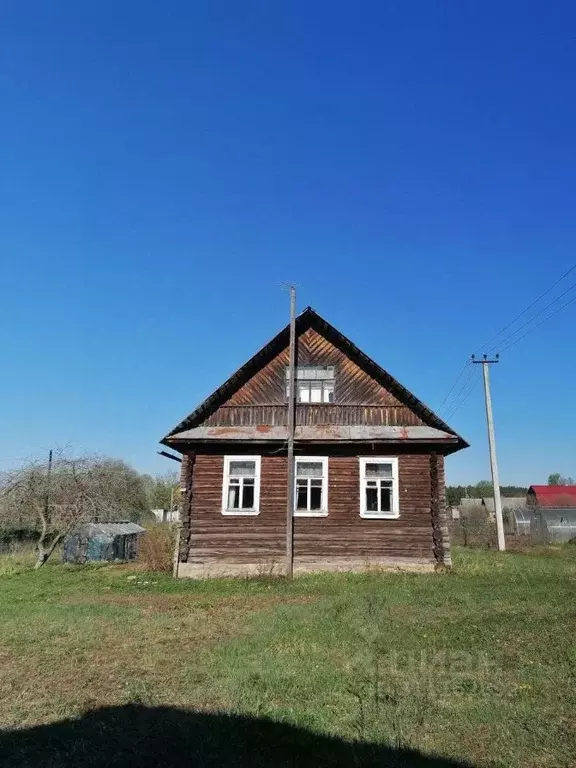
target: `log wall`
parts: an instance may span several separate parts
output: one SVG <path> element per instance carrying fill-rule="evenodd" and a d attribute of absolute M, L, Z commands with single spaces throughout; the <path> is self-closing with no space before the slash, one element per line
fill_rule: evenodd
<path fill-rule="evenodd" d="M 317 518 L 295 517 L 294 522 L 294 547 L 295 565 L 299 560 L 318 563 L 347 559 L 403 558 L 434 562 L 433 513 L 437 510 L 432 499 L 437 498 L 438 489 L 433 493 L 430 453 L 405 453 L 399 455 L 399 481 L 400 515 L 398 519 L 373 520 L 360 518 L 360 488 L 358 455 L 372 455 L 369 446 L 359 454 L 343 455 L 341 446 L 338 455 L 330 455 L 328 465 L 328 489 L 329 513 L 327 517 Z M 208 565 L 220 562 L 254 564 L 261 564 L 263 572 L 284 563 L 285 544 L 287 467 L 285 455 L 263 454 L 261 466 L 260 514 L 254 516 L 242 515 L 223 515 L 221 511 L 224 454 L 196 453 L 188 518 L 183 524 L 183 541 L 189 542 L 187 551 L 181 553 L 181 560 L 196 565 Z"/>

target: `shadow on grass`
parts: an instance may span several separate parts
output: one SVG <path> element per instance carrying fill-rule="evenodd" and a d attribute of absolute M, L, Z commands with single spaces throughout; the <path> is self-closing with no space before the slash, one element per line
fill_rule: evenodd
<path fill-rule="evenodd" d="M 47 768 L 80 766 L 115 768 L 120 766 L 147 767 L 172 767 L 196 766 L 204 768 L 249 766 L 253 768 L 272 768 L 336 766 L 344 768 L 356 766 L 413 766 L 417 768 L 454 768 L 465 764 L 437 757 L 427 756 L 415 751 L 390 748 L 368 743 L 352 743 L 336 738 L 319 735 L 305 729 L 268 720 L 215 713 L 191 712 L 167 707 L 149 708 L 138 704 L 94 710 L 77 719 L 26 729 L 2 732 L 0 736 L 0 765 L 15 768 L 26 766 L 41 766 Z"/>

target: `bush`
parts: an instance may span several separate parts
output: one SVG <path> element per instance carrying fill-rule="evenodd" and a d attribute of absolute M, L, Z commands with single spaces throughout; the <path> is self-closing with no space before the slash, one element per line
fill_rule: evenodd
<path fill-rule="evenodd" d="M 497 541 L 496 526 L 495 522 L 483 514 L 463 518 L 451 522 L 450 529 L 451 538 L 454 543 L 473 548 L 486 549 L 490 549 L 497 548 Z"/>
<path fill-rule="evenodd" d="M 30 551 L 34 549 L 37 540 L 39 536 L 39 532 L 32 528 L 0 528 L 0 554 L 11 554 L 21 550 Z"/>
<path fill-rule="evenodd" d="M 162 523 L 150 525 L 147 529 L 145 534 L 140 537 L 138 557 L 138 561 L 148 570 L 153 571 L 172 572 L 174 552 L 176 537 L 176 528 L 170 524 Z"/>

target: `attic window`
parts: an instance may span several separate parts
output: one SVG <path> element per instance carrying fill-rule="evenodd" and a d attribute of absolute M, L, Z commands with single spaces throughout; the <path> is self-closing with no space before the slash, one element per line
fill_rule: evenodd
<path fill-rule="evenodd" d="M 335 366 L 316 365 L 314 366 L 298 366 L 296 370 L 296 400 L 300 403 L 332 403 L 334 400 L 334 388 Z M 289 370 L 287 367 L 286 372 L 286 396 L 289 397 Z"/>

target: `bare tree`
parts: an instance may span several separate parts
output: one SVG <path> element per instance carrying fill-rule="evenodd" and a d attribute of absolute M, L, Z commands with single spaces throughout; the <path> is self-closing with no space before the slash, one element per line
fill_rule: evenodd
<path fill-rule="evenodd" d="M 122 461 L 86 455 L 75 457 L 60 451 L 55 454 L 50 470 L 45 461 L 31 460 L 16 470 L 4 474 L 0 481 L 3 515 L 8 516 L 24 509 L 27 515 L 33 515 L 37 522 L 38 536 L 36 544 L 38 555 L 35 568 L 39 568 L 47 561 L 63 538 L 80 522 L 137 519 L 148 509 L 143 482 L 138 474 Z"/>

